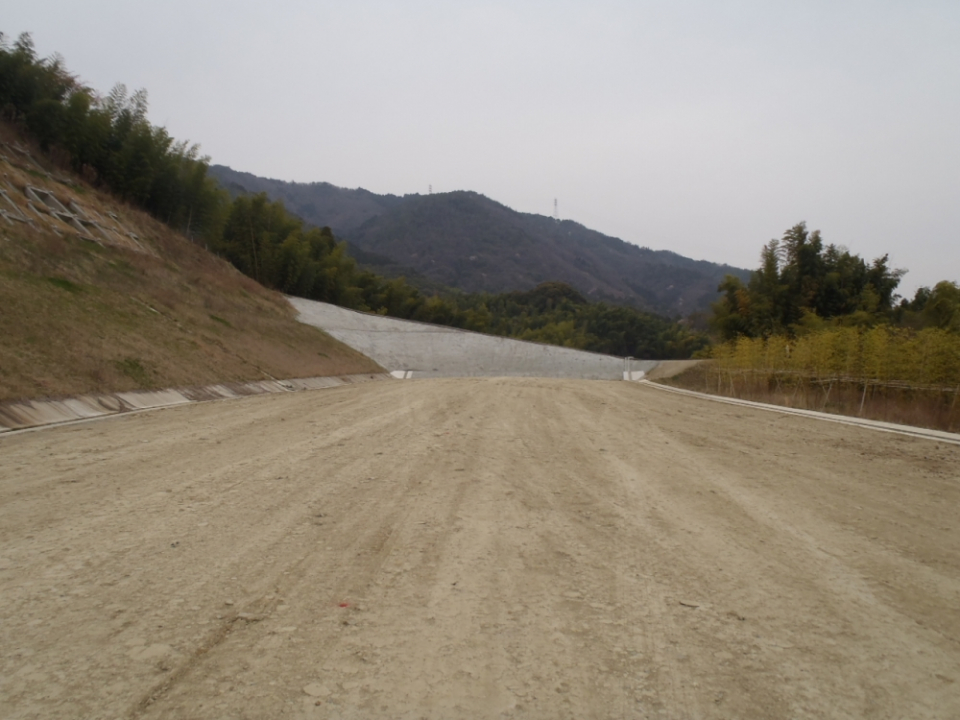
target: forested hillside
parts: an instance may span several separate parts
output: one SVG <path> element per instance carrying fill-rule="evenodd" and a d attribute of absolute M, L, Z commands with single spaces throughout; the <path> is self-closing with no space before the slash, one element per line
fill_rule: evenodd
<path fill-rule="evenodd" d="M 457 293 L 427 296 L 401 278 L 388 279 L 361 268 L 329 227 L 314 228 L 262 194 L 232 196 L 208 176 L 209 159 L 199 155 L 198 146 L 175 140 L 147 119 L 147 93 L 141 89 L 131 94 L 120 84 L 104 97 L 69 73 L 62 58 L 39 59 L 28 34 L 11 44 L 0 35 L 0 109 L 17 128 L 32 137 L 57 165 L 72 170 L 89 183 L 146 212 L 230 261 L 235 267 L 267 288 L 352 308 L 580 348 L 643 357 L 685 357 L 706 343 L 706 338 L 662 317 L 626 308 L 588 303 L 574 291 L 560 299 L 553 291 L 505 297 Z"/>
<path fill-rule="evenodd" d="M 346 234 L 349 243 L 407 265 L 427 277 L 469 292 L 500 292 L 529 289 L 544 281 L 556 280 L 568 283 L 589 298 L 680 316 L 707 309 L 717 296 L 717 285 L 727 273 L 740 274 L 738 269 L 689 259 L 670 252 L 642 248 L 602 234 L 569 220 L 559 221 L 546 216 L 520 213 L 475 192 L 457 192 L 410 197 Z"/>
<path fill-rule="evenodd" d="M 272 203 L 262 194 L 235 198 L 216 248 L 237 267 L 259 282 L 297 296 L 325 301 L 346 307 L 510 337 L 531 340 L 580 349 L 650 358 L 684 358 L 707 344 L 706 337 L 665 318 L 631 308 L 614 306 L 600 302 L 589 303 L 579 292 L 564 283 L 544 283 L 531 291 L 500 294 L 480 293 L 450 293 L 427 296 L 401 278 L 387 279 L 357 267 L 344 242 L 338 242 L 329 228 L 308 228 L 303 221 L 288 213 L 279 201 Z"/>
<path fill-rule="evenodd" d="M 502 292 L 530 289 L 545 281 L 564 281 L 588 297 L 680 317 L 705 310 L 717 299 L 717 286 L 728 273 L 746 280 L 749 272 L 728 266 L 686 258 L 670 251 L 643 248 L 597 232 L 571 221 L 517 212 L 478 193 L 461 191 L 428 195 L 376 195 L 363 189 L 347 190 L 324 183 L 294 183 L 262 178 L 215 165 L 210 171 L 231 191 L 265 192 L 271 199 L 283 201 L 288 208 L 314 226 L 328 226 L 362 252 L 367 266 L 385 274 L 401 274 L 409 271 L 420 277 L 467 292 Z"/>
<path fill-rule="evenodd" d="M 339 188 L 327 182 L 297 183 L 259 177 L 250 173 L 237 171 L 223 165 L 212 165 L 209 172 L 232 195 L 265 193 L 271 200 L 281 200 L 289 211 L 313 225 L 319 227 L 329 227 L 336 233 L 342 236 L 352 231 L 371 218 L 402 202 L 404 198 L 394 195 L 379 195 L 360 188 L 356 189 Z"/>

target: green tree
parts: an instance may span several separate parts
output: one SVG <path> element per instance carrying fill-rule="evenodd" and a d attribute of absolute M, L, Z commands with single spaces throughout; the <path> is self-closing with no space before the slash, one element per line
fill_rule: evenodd
<path fill-rule="evenodd" d="M 805 223 L 801 222 L 788 229 L 780 240 L 772 240 L 762 249 L 760 266 L 745 285 L 730 275 L 717 288 L 723 295 L 713 307 L 712 326 L 725 341 L 738 337 L 767 337 L 784 332 L 799 333 L 821 328 L 823 319 L 838 324 L 869 326 L 889 320 L 893 315 L 896 290 L 904 271 L 891 269 L 886 254 L 869 264 L 836 245 L 825 245 L 819 231 L 809 232 Z"/>
<path fill-rule="evenodd" d="M 956 332 L 960 331 L 960 285 L 954 282 L 941 281 L 929 293 L 923 306 L 922 313 L 927 326 Z"/>

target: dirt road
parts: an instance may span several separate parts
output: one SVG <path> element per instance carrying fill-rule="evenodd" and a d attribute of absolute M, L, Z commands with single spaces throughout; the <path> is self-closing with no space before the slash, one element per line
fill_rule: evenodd
<path fill-rule="evenodd" d="M 183 407 L 0 438 L 0 715 L 6 718 L 856 718 L 960 718 L 960 447 L 669 395 L 624 382 L 473 379 L 392 382 Z"/>

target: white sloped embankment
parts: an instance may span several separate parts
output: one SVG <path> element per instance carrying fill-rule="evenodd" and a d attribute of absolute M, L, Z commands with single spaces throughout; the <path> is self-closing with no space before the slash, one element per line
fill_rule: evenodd
<path fill-rule="evenodd" d="M 293 297 L 287 298 L 300 314 L 298 320 L 323 330 L 338 340 L 363 353 L 401 379 L 447 377 L 512 376 L 610 380 L 639 379 L 657 365 L 657 361 L 633 360 L 595 353 L 493 336 L 447 327 L 358 312 L 325 303 Z"/>

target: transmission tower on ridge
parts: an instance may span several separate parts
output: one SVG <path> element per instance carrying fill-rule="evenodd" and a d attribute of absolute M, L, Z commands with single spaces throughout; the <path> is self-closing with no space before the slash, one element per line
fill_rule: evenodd
<path fill-rule="evenodd" d="M 554 206 L 553 217 L 556 222 L 559 222 L 558 207 L 558 201 L 555 197 L 554 202 Z"/>

